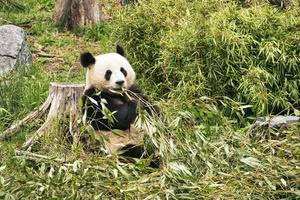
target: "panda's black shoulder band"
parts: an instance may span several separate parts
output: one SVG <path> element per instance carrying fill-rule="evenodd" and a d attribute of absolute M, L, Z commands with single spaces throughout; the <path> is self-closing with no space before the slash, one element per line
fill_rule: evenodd
<path fill-rule="evenodd" d="M 84 96 L 88 96 L 89 97 L 93 96 L 96 92 L 96 89 L 93 87 L 90 88 L 85 90 L 84 92 Z"/>
<path fill-rule="evenodd" d="M 80 56 L 80 61 L 82 66 L 84 67 L 88 67 L 93 64 L 95 64 L 96 61 L 92 54 L 88 52 L 84 52 L 86 53 L 82 53 Z"/>

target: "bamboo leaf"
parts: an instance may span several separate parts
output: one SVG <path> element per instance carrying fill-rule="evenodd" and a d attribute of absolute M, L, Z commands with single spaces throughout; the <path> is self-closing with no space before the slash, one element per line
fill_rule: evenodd
<path fill-rule="evenodd" d="M 248 157 L 240 159 L 240 161 L 254 168 L 263 168 L 263 166 L 258 159 L 257 159 L 253 157 Z"/>

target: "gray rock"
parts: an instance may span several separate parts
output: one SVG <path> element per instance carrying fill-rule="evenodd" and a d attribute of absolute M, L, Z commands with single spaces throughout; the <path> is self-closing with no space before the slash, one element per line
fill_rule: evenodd
<path fill-rule="evenodd" d="M 280 128 L 282 126 L 286 126 L 290 124 L 297 123 L 300 119 L 300 117 L 294 116 L 282 116 L 278 115 L 280 116 L 276 116 L 271 119 L 269 123 L 269 127 L 274 128 Z"/>
<path fill-rule="evenodd" d="M 277 129 L 281 127 L 290 125 L 291 124 L 297 123 L 300 121 L 300 117 L 294 116 L 287 116 L 277 115 L 279 116 L 270 117 L 262 116 L 264 117 L 259 117 L 256 121 L 252 126 L 252 128 L 257 128 L 265 124 L 269 124 L 267 125 L 271 128 L 275 128 Z"/>
<path fill-rule="evenodd" d="M 0 26 L 0 76 L 8 74 L 10 71 L 18 67 L 19 66 L 31 66 L 32 62 L 32 56 L 30 51 L 26 43 L 26 35 L 23 29 L 19 27 L 12 25 L 2 25 L 4 26 Z"/>

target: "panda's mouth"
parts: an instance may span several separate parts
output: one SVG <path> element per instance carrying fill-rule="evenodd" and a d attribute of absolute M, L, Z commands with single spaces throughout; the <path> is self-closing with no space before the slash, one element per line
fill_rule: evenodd
<path fill-rule="evenodd" d="M 125 88 L 120 86 L 121 87 L 114 87 L 109 90 L 113 90 L 118 92 L 122 92 L 126 89 Z"/>
<path fill-rule="evenodd" d="M 123 93 L 126 89 L 123 87 L 117 87 L 109 89 L 110 92 L 115 93 Z"/>

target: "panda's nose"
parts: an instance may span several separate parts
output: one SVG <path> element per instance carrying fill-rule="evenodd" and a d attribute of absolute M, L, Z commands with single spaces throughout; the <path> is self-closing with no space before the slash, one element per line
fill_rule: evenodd
<path fill-rule="evenodd" d="M 121 86 L 124 84 L 124 80 L 120 80 L 122 81 L 116 81 L 116 85 L 117 83 L 120 87 Z"/>

